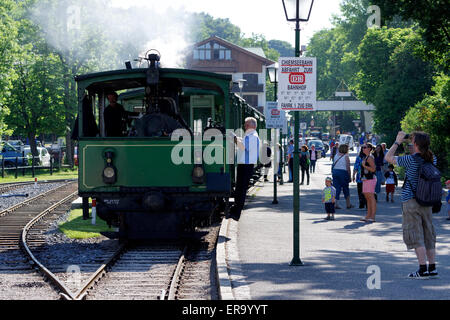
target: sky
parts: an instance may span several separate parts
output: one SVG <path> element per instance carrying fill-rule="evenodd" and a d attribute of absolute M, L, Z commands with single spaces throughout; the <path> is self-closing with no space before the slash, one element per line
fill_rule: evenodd
<path fill-rule="evenodd" d="M 188 1 L 184 0 L 112 0 L 113 6 L 126 8 L 132 6 L 147 7 L 158 12 L 163 13 L 169 8 L 182 9 L 188 12 L 205 12 L 216 18 L 228 18 L 231 22 L 239 27 L 246 37 L 250 37 L 252 33 L 263 34 L 267 40 L 277 39 L 289 42 L 294 48 L 295 44 L 295 31 L 294 33 L 295 22 L 287 22 L 281 0 L 193 0 Z M 340 0 L 315 0 L 311 13 L 310 20 L 300 24 L 301 31 L 300 38 L 301 45 L 306 45 L 313 34 L 322 29 L 331 27 L 330 20 L 333 14 L 340 14 L 339 6 Z"/>

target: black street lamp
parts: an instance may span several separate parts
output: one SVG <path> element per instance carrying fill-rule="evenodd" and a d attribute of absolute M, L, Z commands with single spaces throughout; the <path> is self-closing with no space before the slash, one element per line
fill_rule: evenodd
<path fill-rule="evenodd" d="M 299 182 L 299 119 L 299 111 L 294 111 L 294 128 L 293 175 L 294 180 L 293 187 L 294 198 L 293 209 L 293 222 L 294 226 L 293 247 L 293 258 L 290 265 L 296 266 L 303 265 L 300 259 L 299 250 L 300 252 L 299 243 L 299 212 L 300 202 L 299 195 L 300 191 Z M 295 57 L 300 57 L 301 54 L 300 49 L 300 21 L 308 21 L 310 16 L 314 0 L 282 0 L 283 5 L 287 21 L 296 21 L 295 34 Z"/>

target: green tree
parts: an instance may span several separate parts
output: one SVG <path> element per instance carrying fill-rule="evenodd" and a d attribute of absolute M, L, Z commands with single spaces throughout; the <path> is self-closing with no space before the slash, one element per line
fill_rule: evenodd
<path fill-rule="evenodd" d="M 241 38 L 241 31 L 239 27 L 231 23 L 229 19 L 215 18 L 208 14 L 203 12 L 199 13 L 193 13 L 192 24 L 191 37 L 193 42 L 199 42 L 210 37 L 215 36 L 219 37 L 232 43 L 237 44 Z"/>
<path fill-rule="evenodd" d="M 10 93 L 11 81 L 14 77 L 14 73 L 12 71 L 16 56 L 19 51 L 19 46 L 17 42 L 18 30 L 17 23 L 13 18 L 12 14 L 16 7 L 15 2 L 8 0 L 0 0 L 0 137 L 4 134 L 10 135 L 12 133 L 12 129 L 8 127 L 4 121 L 4 117 L 9 114 L 9 110 L 6 105 L 6 100 Z"/>
<path fill-rule="evenodd" d="M 399 1 L 383 0 L 372 0 L 372 2 L 380 7 L 384 21 L 393 20 L 398 15 L 405 19 L 411 19 L 417 22 L 420 27 L 419 31 L 426 43 L 426 48 L 424 56 L 435 63 L 439 63 L 444 70 L 448 71 L 450 66 L 450 6 L 448 1 L 436 0 L 403 0 Z"/>
<path fill-rule="evenodd" d="M 405 132 L 420 131 L 426 132 L 430 135 L 431 145 L 431 149 L 437 157 L 438 161 L 438 166 L 441 170 L 445 179 L 450 178 L 450 136 L 448 133 L 448 125 L 450 121 L 450 75 L 441 74 L 435 77 L 435 84 L 432 90 L 433 94 L 429 95 L 425 95 L 424 99 L 414 105 L 414 107 L 410 108 L 401 122 L 401 127 Z"/>
<path fill-rule="evenodd" d="M 397 133 L 400 129 L 400 121 L 410 107 L 423 98 L 424 94 L 429 93 L 432 85 L 432 66 L 420 58 L 418 52 L 420 50 L 422 41 L 420 36 L 411 29 L 390 29 L 383 27 L 379 29 L 369 29 L 358 48 L 357 62 L 359 69 L 356 88 L 358 97 L 377 106 L 374 115 L 375 124 L 374 126 L 375 132 L 386 135 L 388 144 L 393 142 Z"/>

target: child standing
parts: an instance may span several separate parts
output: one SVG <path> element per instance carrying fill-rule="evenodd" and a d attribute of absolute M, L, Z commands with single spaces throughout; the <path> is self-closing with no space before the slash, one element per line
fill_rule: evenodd
<path fill-rule="evenodd" d="M 398 181 L 396 173 L 394 171 L 394 166 L 393 164 L 389 164 L 388 169 L 385 174 L 386 182 L 385 180 L 386 190 L 386 202 L 390 201 L 389 200 L 389 196 L 390 192 L 392 194 L 391 198 L 391 202 L 394 202 L 394 196 L 395 188 L 398 184 Z"/>
<path fill-rule="evenodd" d="M 336 190 L 332 185 L 332 179 L 331 177 L 327 177 L 325 181 L 326 186 L 323 190 L 322 203 L 326 204 L 325 205 L 325 210 L 328 216 L 324 219 L 326 220 L 334 220 L 335 206 L 335 202 Z"/>

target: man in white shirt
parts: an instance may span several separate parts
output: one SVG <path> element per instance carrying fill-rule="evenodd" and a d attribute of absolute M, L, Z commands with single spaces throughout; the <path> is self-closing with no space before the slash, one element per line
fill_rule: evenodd
<path fill-rule="evenodd" d="M 234 136 L 234 141 L 238 148 L 237 153 L 237 157 L 238 161 L 236 182 L 235 195 L 235 203 L 230 210 L 230 217 L 237 221 L 239 220 L 241 212 L 244 206 L 247 191 L 250 179 L 254 172 L 254 167 L 257 163 L 259 157 L 260 147 L 260 140 L 256 130 L 257 124 L 256 118 L 250 117 L 246 118 L 244 123 L 245 135 L 242 139 L 238 137 Z"/>

